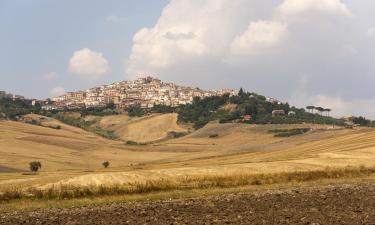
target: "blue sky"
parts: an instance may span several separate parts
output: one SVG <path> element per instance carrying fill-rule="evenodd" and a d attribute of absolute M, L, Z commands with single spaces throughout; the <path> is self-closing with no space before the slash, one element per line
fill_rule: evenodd
<path fill-rule="evenodd" d="M 132 39 L 135 32 L 144 26 L 152 26 L 160 15 L 162 9 L 166 4 L 167 0 L 123 0 L 66 0 L 62 1 L 54 0 L 34 0 L 30 1 L 18 0 L 0 0 L 0 89 L 32 97 L 44 98 L 50 96 L 50 90 L 56 86 L 61 86 L 67 90 L 75 90 L 89 87 L 95 84 L 106 83 L 124 79 L 124 59 L 129 55 L 132 44 Z M 112 68 L 106 76 L 96 80 L 82 80 L 67 73 L 68 62 L 74 51 L 83 48 L 89 48 L 103 53 Z M 45 80 L 44 75 L 52 72 L 58 73 L 58 78 L 51 80 Z"/>
<path fill-rule="evenodd" d="M 375 81 L 375 25 L 375 0 L 163 0 L 4 0 L 0 0 L 0 89 L 30 97 L 44 98 L 70 91 L 82 90 L 97 85 L 148 75 L 185 85 L 198 86 L 205 89 L 234 88 L 240 87 L 299 106 L 314 105 L 333 109 L 332 115 L 362 115 L 375 119 L 375 93 L 372 88 Z"/>

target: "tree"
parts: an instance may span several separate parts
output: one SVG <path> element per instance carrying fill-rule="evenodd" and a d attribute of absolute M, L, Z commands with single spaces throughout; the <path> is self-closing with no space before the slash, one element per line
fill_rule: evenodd
<path fill-rule="evenodd" d="M 327 109 L 323 110 L 327 112 L 327 116 L 330 116 L 330 113 L 332 110 L 328 108 Z"/>
<path fill-rule="evenodd" d="M 313 110 L 316 108 L 313 106 L 307 106 L 306 109 L 308 109 L 308 112 L 313 113 Z"/>
<path fill-rule="evenodd" d="M 243 96 L 245 93 L 243 89 L 244 88 L 240 88 L 239 93 L 238 91 L 238 96 Z"/>
<path fill-rule="evenodd" d="M 322 115 L 322 112 L 325 110 L 321 107 L 315 107 L 315 108 L 319 113 L 319 115 Z"/>
<path fill-rule="evenodd" d="M 107 161 L 106 161 L 102 163 L 103 167 L 106 168 L 111 164 Z"/>
<path fill-rule="evenodd" d="M 35 173 L 40 169 L 42 168 L 42 166 L 40 162 L 38 161 L 34 161 L 29 163 L 30 169 L 31 171 Z"/>

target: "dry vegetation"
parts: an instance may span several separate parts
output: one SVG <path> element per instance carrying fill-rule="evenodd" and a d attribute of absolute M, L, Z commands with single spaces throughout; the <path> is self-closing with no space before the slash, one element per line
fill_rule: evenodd
<path fill-rule="evenodd" d="M 252 174 L 242 173 L 219 175 L 184 176 L 171 179 L 163 179 L 138 181 L 127 185 L 105 185 L 105 184 L 93 186 L 75 186 L 63 185 L 51 186 L 47 188 L 8 189 L 0 193 L 0 201 L 7 201 L 17 199 L 71 199 L 84 197 L 108 195 L 138 194 L 143 193 L 147 193 L 160 191 L 185 190 L 215 188 L 228 188 L 252 185 L 264 185 L 307 182 L 325 179 L 334 179 L 366 177 L 375 174 L 375 168 L 357 167 L 348 167 L 344 168 L 327 168 L 323 170 L 309 171 L 300 171 L 279 173 L 261 174 Z"/>
<path fill-rule="evenodd" d="M 191 190 L 197 188 L 234 187 L 239 186 L 312 181 L 322 179 L 363 177 L 375 174 L 375 130 L 371 129 L 346 130 L 325 125 L 266 125 L 222 124 L 212 123 L 181 138 L 165 140 L 155 143 L 132 146 L 124 144 L 124 141 L 109 140 L 77 128 L 66 125 L 52 119 L 46 119 L 43 123 L 53 125 L 59 125 L 62 129 L 55 129 L 16 122 L 0 121 L 0 191 L 3 199 L 22 198 L 67 198 L 97 195 L 106 195 L 174 190 Z M 100 118 L 94 117 L 85 119 L 95 121 L 102 129 L 113 130 L 124 139 L 146 142 L 163 139 L 171 131 L 187 131 L 176 124 L 176 114 L 165 114 L 132 119 L 123 115 Z M 303 134 L 285 138 L 275 136 L 269 130 L 290 129 L 311 128 L 313 130 Z M 22 171 L 28 170 L 28 164 L 32 161 L 42 161 L 42 170 L 36 175 L 23 175 Z M 101 166 L 104 161 L 110 162 L 109 168 L 105 169 Z"/>
<path fill-rule="evenodd" d="M 118 115 L 108 116 L 103 118 L 99 118 L 98 122 L 93 125 L 101 127 L 103 130 L 112 131 L 122 140 L 127 141 L 133 141 L 139 143 L 146 143 L 158 141 L 162 140 L 168 137 L 168 134 L 172 132 L 187 132 L 187 130 L 181 127 L 177 123 L 177 114 L 173 113 L 168 114 L 164 114 L 147 116 L 139 118 L 140 117 L 130 117 L 126 114 L 122 115 Z"/>

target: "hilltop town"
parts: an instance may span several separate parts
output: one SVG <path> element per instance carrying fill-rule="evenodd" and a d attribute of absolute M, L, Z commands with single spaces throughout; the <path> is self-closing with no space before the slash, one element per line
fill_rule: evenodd
<path fill-rule="evenodd" d="M 221 96 L 225 94 L 236 95 L 239 91 L 230 89 L 226 89 L 215 91 L 208 91 L 197 88 L 186 86 L 180 86 L 173 83 L 166 83 L 158 79 L 148 76 L 149 77 L 140 78 L 130 81 L 124 81 L 118 82 L 108 85 L 104 85 L 97 87 L 91 88 L 85 91 L 69 92 L 61 96 L 55 97 L 54 96 L 52 104 L 44 105 L 42 109 L 49 110 L 61 110 L 66 109 L 102 107 L 112 103 L 118 108 L 124 108 L 132 106 L 138 106 L 142 108 L 151 108 L 157 105 L 175 106 L 188 104 L 192 102 L 194 97 L 200 97 Z"/>

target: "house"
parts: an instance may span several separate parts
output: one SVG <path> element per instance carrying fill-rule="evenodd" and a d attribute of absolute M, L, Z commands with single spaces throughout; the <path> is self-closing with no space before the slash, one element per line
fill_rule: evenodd
<path fill-rule="evenodd" d="M 243 121 L 248 121 L 252 120 L 252 116 L 250 115 L 244 115 L 243 117 Z"/>
<path fill-rule="evenodd" d="M 349 129 L 353 129 L 356 125 L 354 122 L 354 117 L 352 116 L 349 116 L 341 118 L 344 120 L 345 128 Z"/>
<path fill-rule="evenodd" d="M 24 96 L 18 95 L 13 95 L 13 101 L 18 100 L 23 100 L 26 98 Z"/>
<path fill-rule="evenodd" d="M 273 110 L 272 112 L 272 116 L 281 116 L 285 115 L 285 111 L 283 110 Z"/>
<path fill-rule="evenodd" d="M 289 111 L 288 114 L 288 116 L 296 116 L 296 112 L 292 111 Z"/>

